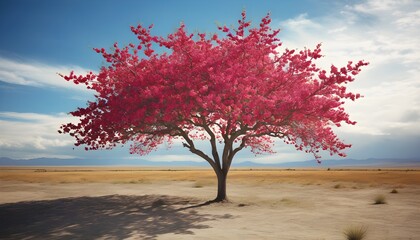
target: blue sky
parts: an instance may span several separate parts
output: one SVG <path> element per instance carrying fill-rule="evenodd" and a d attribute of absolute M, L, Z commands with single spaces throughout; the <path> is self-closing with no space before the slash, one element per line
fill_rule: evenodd
<path fill-rule="evenodd" d="M 328 68 L 331 63 L 343 65 L 349 60 L 366 60 L 371 63 L 350 87 L 366 97 L 347 106 L 350 115 L 358 124 L 337 129 L 339 136 L 347 142 L 353 144 L 353 148 L 347 151 L 348 157 L 361 159 L 373 157 L 402 158 L 420 158 L 420 2 L 415 0 L 391 1 L 378 0 L 346 1 L 309 0 L 301 1 L 117 1 L 44 1 L 2 0 L 0 7 L 0 157 L 22 158 L 49 157 L 70 158 L 74 157 L 114 159 L 141 158 L 129 154 L 127 148 L 117 148 L 111 151 L 86 152 L 80 148 L 73 149 L 71 137 L 57 134 L 59 124 L 72 120 L 66 113 L 85 105 L 86 100 L 92 99 L 92 93 L 62 80 L 56 73 L 67 73 L 72 69 L 81 74 L 90 70 L 97 71 L 104 61 L 93 51 L 93 47 L 110 48 L 115 41 L 121 44 L 137 41 L 130 31 L 130 26 L 139 24 L 154 25 L 153 33 L 164 36 L 175 30 L 183 21 L 190 32 L 217 32 L 217 24 L 234 25 L 244 8 L 247 12 L 248 18 L 256 23 L 270 11 L 273 20 L 272 27 L 282 29 L 280 35 L 285 47 L 294 49 L 311 48 L 322 41 L 324 57 L 319 65 Z M 235 161 L 257 161 L 269 163 L 312 159 L 311 155 L 298 152 L 289 146 L 279 143 L 275 145 L 276 154 L 255 156 L 245 150 Z M 142 158 L 155 161 L 200 160 L 176 143 L 169 151 L 165 147 Z M 324 159 L 332 158 L 326 153 Z"/>

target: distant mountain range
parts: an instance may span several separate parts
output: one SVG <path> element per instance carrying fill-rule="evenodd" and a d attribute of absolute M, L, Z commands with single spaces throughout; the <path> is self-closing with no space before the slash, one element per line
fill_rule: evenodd
<path fill-rule="evenodd" d="M 178 161 L 170 162 L 163 162 L 150 161 L 139 159 L 120 160 L 86 159 L 69 159 L 47 158 L 38 158 L 25 160 L 19 159 L 13 159 L 2 157 L 0 160 L 0 166 L 137 166 L 164 167 L 168 166 L 179 167 L 210 167 L 207 162 Z M 300 168 L 310 168 L 314 167 L 318 168 L 339 167 L 414 167 L 420 167 L 420 159 L 396 159 L 392 158 L 386 159 L 370 158 L 362 160 L 351 159 L 329 160 L 323 160 L 321 164 L 316 163 L 316 161 L 312 160 L 297 162 L 288 162 L 282 163 L 268 164 L 246 161 L 248 162 L 233 162 L 233 167 L 261 167 Z"/>

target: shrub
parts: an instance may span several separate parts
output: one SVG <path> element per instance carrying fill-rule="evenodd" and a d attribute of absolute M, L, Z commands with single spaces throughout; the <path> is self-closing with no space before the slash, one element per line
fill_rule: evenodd
<path fill-rule="evenodd" d="M 395 194 L 399 192 L 395 189 L 393 189 L 390 193 L 391 193 Z"/>
<path fill-rule="evenodd" d="M 380 194 L 381 195 L 377 195 L 374 199 L 374 204 L 386 204 L 386 200 L 384 195 Z"/>
<path fill-rule="evenodd" d="M 343 232 L 346 237 L 347 240 L 361 240 L 365 238 L 367 233 L 367 228 L 368 227 L 360 225 L 362 226 L 352 226 L 345 229 L 344 232 Z"/>

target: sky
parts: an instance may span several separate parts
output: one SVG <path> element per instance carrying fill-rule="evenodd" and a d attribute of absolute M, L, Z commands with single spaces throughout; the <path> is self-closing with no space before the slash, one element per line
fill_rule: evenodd
<path fill-rule="evenodd" d="M 355 102 L 348 102 L 345 106 L 352 120 L 357 121 L 357 126 L 346 126 L 336 129 L 338 136 L 354 146 L 346 152 L 349 158 L 357 159 L 378 158 L 420 158 L 420 0 L 391 1 L 387 0 L 333 1 L 324 0 L 246 1 L 226 1 L 222 0 L 206 1 L 164 1 L 156 0 L 152 1 L 70 0 L 57 1 L 1 0 L 0 8 L 0 157 L 26 159 L 43 157 L 54 158 L 127 159 L 144 159 L 152 161 L 201 161 L 198 157 L 188 152 L 180 143 L 176 143 L 169 149 L 165 144 L 158 150 L 146 156 L 130 155 L 127 147 L 118 147 L 112 150 L 90 151 L 86 152 L 83 147 L 73 147 L 74 140 L 70 136 L 57 134 L 60 125 L 74 120 L 67 113 L 79 107 L 84 107 L 88 99 L 92 100 L 93 93 L 79 86 L 64 81 L 57 73 L 67 74 L 72 70 L 81 75 L 89 71 L 97 72 L 104 62 L 91 48 L 111 48 L 114 42 L 123 45 L 137 40 L 130 30 L 130 26 L 154 24 L 153 34 L 165 36 L 174 31 L 183 22 L 190 33 L 200 32 L 215 33 L 218 25 L 235 26 L 242 10 L 246 10 L 248 18 L 256 24 L 267 14 L 271 14 L 273 29 L 281 29 L 280 38 L 284 48 L 295 49 L 313 48 L 321 42 L 324 56 L 317 64 L 328 69 L 331 64 L 343 66 L 349 61 L 366 60 L 370 63 L 349 87 L 352 91 L 360 93 L 365 97 Z M 312 155 L 296 151 L 293 147 L 277 142 L 274 148 L 275 154 L 255 155 L 246 150 L 237 155 L 235 162 L 250 161 L 266 163 L 313 160 Z M 323 153 L 323 159 L 339 158 Z M 198 145 L 208 150 L 204 142 Z"/>

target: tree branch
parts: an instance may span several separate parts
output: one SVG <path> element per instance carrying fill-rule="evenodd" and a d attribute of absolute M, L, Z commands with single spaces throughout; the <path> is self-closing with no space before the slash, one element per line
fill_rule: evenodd
<path fill-rule="evenodd" d="M 237 152 L 238 152 L 244 148 L 246 143 L 246 138 L 244 138 L 246 137 L 242 138 L 241 143 L 239 146 L 232 151 L 230 157 L 228 158 L 233 159 Z"/>
<path fill-rule="evenodd" d="M 189 149 L 190 152 L 195 154 L 206 160 L 212 167 L 216 173 L 217 174 L 219 174 L 220 170 L 220 168 L 213 159 L 212 159 L 206 154 L 200 150 L 195 148 L 195 147 L 194 143 L 188 135 L 184 130 L 178 127 L 178 131 L 179 131 L 181 136 L 187 141 L 187 143 L 183 143 L 183 146 Z"/>
<path fill-rule="evenodd" d="M 210 136 L 210 140 L 212 151 L 213 158 L 216 163 L 218 167 L 218 168 L 222 169 L 221 168 L 220 158 L 217 150 L 216 139 L 215 135 L 211 130 L 209 126 L 206 121 L 204 116 L 201 117 L 203 124 L 202 126 L 209 135 Z"/>

